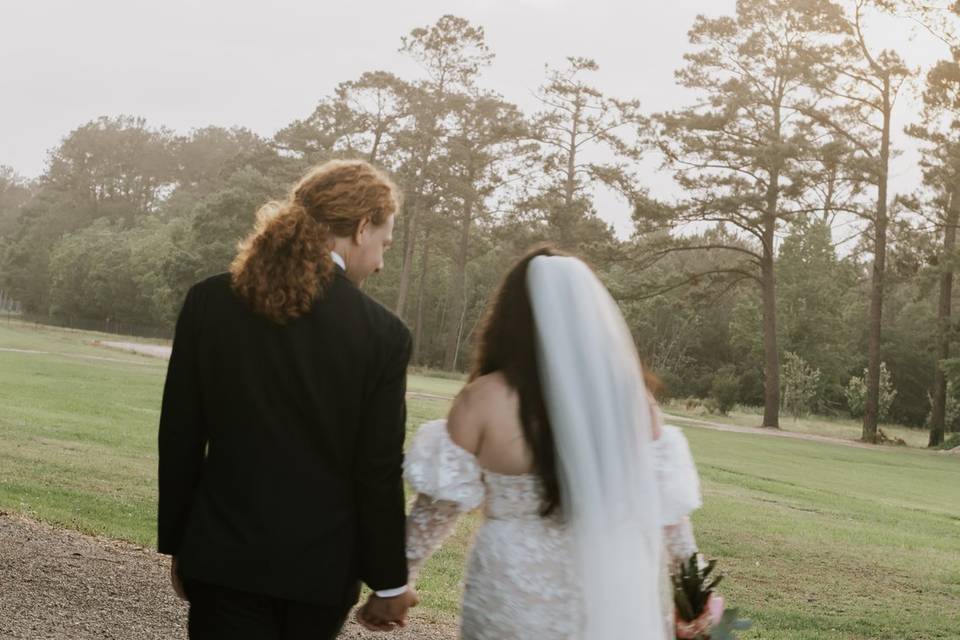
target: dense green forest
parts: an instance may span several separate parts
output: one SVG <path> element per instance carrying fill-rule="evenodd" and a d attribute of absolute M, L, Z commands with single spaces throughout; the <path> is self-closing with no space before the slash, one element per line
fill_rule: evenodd
<path fill-rule="evenodd" d="M 538 108 L 524 111 L 487 86 L 483 76 L 493 57 L 482 27 L 451 15 L 397 37 L 401 54 L 415 60 L 421 75 L 406 78 L 378 69 L 345 80 L 310 112 L 267 139 L 244 128 L 207 127 L 180 134 L 134 116 L 105 116 L 76 127 L 50 154 L 44 175 L 27 181 L 8 168 L 0 168 L 0 305 L 49 322 L 168 335 L 187 288 L 198 279 L 225 270 L 260 205 L 283 194 L 308 166 L 333 157 L 360 157 L 388 169 L 405 192 L 403 209 L 385 271 L 366 285 L 370 293 L 405 319 L 415 335 L 415 364 L 458 371 L 469 365 L 471 336 L 492 289 L 509 263 L 535 242 L 548 241 L 583 257 L 598 270 L 625 312 L 643 359 L 665 380 L 668 395 L 763 406 L 763 425 L 776 428 L 781 412 L 864 416 L 864 440 L 875 440 L 877 422 L 885 419 L 931 429 L 931 445 L 960 424 L 960 376 L 951 354 L 957 338 L 952 295 L 960 189 L 960 51 L 949 46 L 955 14 L 908 1 L 739 0 L 735 15 L 697 19 L 689 31 L 689 51 L 675 78 L 696 99 L 671 113 L 649 113 L 632 97 L 607 95 L 595 87 L 596 62 L 574 57 L 546 70 L 536 94 Z M 944 37 L 944 59 L 929 69 L 910 69 L 897 53 L 872 42 L 862 23 L 869 11 L 906 15 Z M 922 151 L 923 180 L 909 192 L 893 193 L 888 187 L 893 131 L 907 131 Z M 597 194 L 605 191 L 631 204 L 634 232 L 619 238 L 597 209 Z M 669 201 L 654 199 L 645 188 L 640 162 L 655 156 L 684 195 Z M 922 108 L 908 112 L 897 99 L 909 90 Z"/>

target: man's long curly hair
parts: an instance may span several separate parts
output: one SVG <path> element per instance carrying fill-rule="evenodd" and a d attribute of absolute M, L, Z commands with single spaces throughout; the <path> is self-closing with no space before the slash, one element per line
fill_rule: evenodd
<path fill-rule="evenodd" d="M 355 160 L 332 160 L 314 167 L 303 176 L 285 200 L 269 202 L 258 211 L 254 231 L 240 244 L 238 252 L 230 267 L 232 288 L 235 294 L 259 314 L 281 325 L 306 313 L 333 276 L 334 267 L 328 246 L 331 236 L 350 237 L 356 232 L 362 220 L 366 218 L 375 226 L 381 225 L 399 211 L 399 190 L 386 174 L 366 162 Z"/>

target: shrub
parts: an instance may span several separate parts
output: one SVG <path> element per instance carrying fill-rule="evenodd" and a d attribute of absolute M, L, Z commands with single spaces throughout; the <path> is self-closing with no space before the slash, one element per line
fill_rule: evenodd
<path fill-rule="evenodd" d="M 781 398 L 782 408 L 787 411 L 796 418 L 807 416 L 813 409 L 816 401 L 821 371 L 808 365 L 800 356 L 790 352 L 784 353 L 781 381 L 782 385 Z"/>
<path fill-rule="evenodd" d="M 867 369 L 864 369 L 863 377 L 852 377 L 847 386 L 845 393 L 851 416 L 855 418 L 860 418 L 864 416 L 866 399 L 866 387 Z M 885 363 L 881 363 L 880 376 L 880 390 L 878 420 L 884 420 L 888 417 L 890 408 L 897 393 L 893 386 L 892 379 Z"/>
<path fill-rule="evenodd" d="M 938 448 L 940 449 L 949 450 L 960 447 L 960 433 L 954 433 L 947 438 Z"/>
<path fill-rule="evenodd" d="M 737 401 L 739 393 L 739 380 L 735 373 L 732 369 L 726 368 L 720 371 L 713 379 L 711 387 L 711 397 L 716 403 L 718 412 L 722 415 L 726 415 L 735 405 Z"/>
<path fill-rule="evenodd" d="M 957 432 L 960 425 L 960 400 L 958 400 L 955 387 L 953 382 L 948 382 L 945 401 L 945 414 L 944 427 L 946 433 Z M 927 396 L 930 408 L 925 421 L 925 426 L 927 429 L 931 428 L 932 422 L 932 413 L 933 397 L 929 392 Z"/>

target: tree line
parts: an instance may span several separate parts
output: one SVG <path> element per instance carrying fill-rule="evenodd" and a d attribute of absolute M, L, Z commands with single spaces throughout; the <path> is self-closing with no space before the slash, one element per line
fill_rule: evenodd
<path fill-rule="evenodd" d="M 696 18 L 676 81 L 694 96 L 688 106 L 662 113 L 647 113 L 636 98 L 608 95 L 594 85 L 597 62 L 576 56 L 545 70 L 533 110 L 520 109 L 483 83 L 493 57 L 482 27 L 450 14 L 401 37 L 399 51 L 419 63 L 420 75 L 407 79 L 379 69 L 342 82 L 311 111 L 267 139 L 244 128 L 206 127 L 182 135 L 132 116 L 102 117 L 73 129 L 50 154 L 44 175 L 28 182 L 7 167 L 0 170 L 0 298 L 24 312 L 65 322 L 94 319 L 169 328 L 191 283 L 226 269 L 261 203 L 279 197 L 309 165 L 334 157 L 362 157 L 389 170 L 405 193 L 396 248 L 367 290 L 408 322 L 414 332 L 414 364 L 454 371 L 466 367 L 471 336 L 504 267 L 532 244 L 546 240 L 582 256 L 596 268 L 625 312 L 644 360 L 667 382 L 668 394 L 763 406 L 763 425 L 778 428 L 781 413 L 850 413 L 863 419 L 863 440 L 875 441 L 883 419 L 929 428 L 931 446 L 960 426 L 960 366 L 951 354 L 957 335 L 952 294 L 960 187 L 960 51 L 953 33 L 958 6 L 910 0 L 740 0 L 733 15 Z M 881 13 L 922 25 L 944 41 L 945 58 L 928 69 L 911 69 L 897 52 L 873 41 L 865 21 Z M 910 192 L 891 193 L 889 180 L 894 131 L 910 134 L 922 150 L 923 181 Z M 603 189 L 631 204 L 634 229 L 629 238 L 619 238 L 597 212 L 596 195 Z M 683 194 L 669 201 L 650 196 L 638 166 L 647 157 L 658 157 Z M 903 96 L 915 85 L 920 113 L 904 113 Z"/>

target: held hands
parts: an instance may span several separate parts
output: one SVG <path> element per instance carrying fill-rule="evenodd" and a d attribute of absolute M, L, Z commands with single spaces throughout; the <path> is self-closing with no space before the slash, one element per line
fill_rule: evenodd
<path fill-rule="evenodd" d="M 362 626 L 371 631 L 391 631 L 399 627 L 405 627 L 407 623 L 407 614 L 409 609 L 416 606 L 419 602 L 419 597 L 412 588 L 402 594 L 389 598 L 381 598 L 372 593 L 365 605 L 356 611 L 356 619 Z"/>
<path fill-rule="evenodd" d="M 405 627 L 407 623 L 407 614 L 409 609 L 419 604 L 419 597 L 413 589 L 409 588 L 406 592 L 392 598 L 381 598 L 372 593 L 364 606 L 357 610 L 356 618 L 358 622 L 368 630 L 377 631 L 391 631 L 398 627 Z M 188 600 L 178 572 L 177 558 L 173 556 L 170 569 L 171 584 L 177 596 L 183 600 Z"/>

